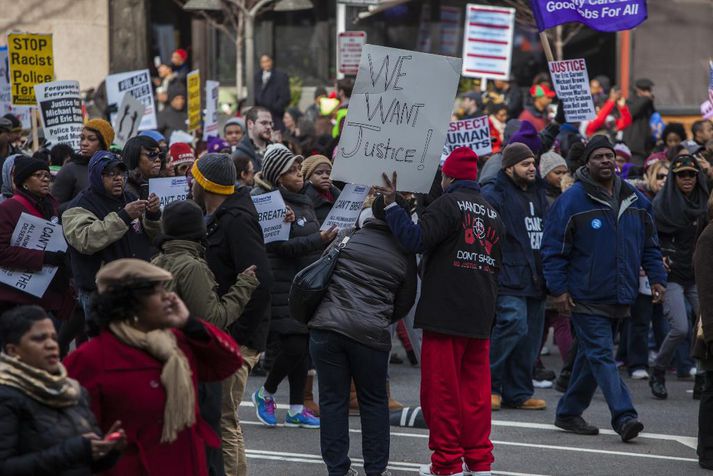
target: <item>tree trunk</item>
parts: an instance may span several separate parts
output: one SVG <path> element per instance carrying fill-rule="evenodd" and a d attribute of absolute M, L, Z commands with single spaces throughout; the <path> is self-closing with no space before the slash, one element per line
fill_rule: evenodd
<path fill-rule="evenodd" d="M 243 37 L 245 28 L 244 27 L 244 16 L 242 13 L 238 19 L 236 26 L 237 30 L 235 39 L 236 69 L 235 73 L 236 75 L 236 98 L 237 102 L 236 107 L 239 106 L 241 100 L 245 98 L 245 87 L 244 74 L 243 51 L 244 42 Z"/>
<path fill-rule="evenodd" d="M 245 71 L 246 73 L 245 82 L 247 86 L 247 104 L 254 105 L 254 68 L 255 64 L 254 59 L 254 30 L 255 14 L 251 12 L 244 17 L 245 35 Z"/>

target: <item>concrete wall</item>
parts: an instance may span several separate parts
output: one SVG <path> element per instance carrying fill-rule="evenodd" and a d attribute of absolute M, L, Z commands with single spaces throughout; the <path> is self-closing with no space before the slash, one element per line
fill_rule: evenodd
<path fill-rule="evenodd" d="M 53 33 L 53 39 L 56 79 L 61 80 L 78 80 L 82 90 L 97 86 L 109 72 L 109 21 L 108 0 L 0 0 L 0 31 L 4 33 L 0 39 L 0 44 L 6 44 L 6 32 L 16 31 L 38 33 Z"/>

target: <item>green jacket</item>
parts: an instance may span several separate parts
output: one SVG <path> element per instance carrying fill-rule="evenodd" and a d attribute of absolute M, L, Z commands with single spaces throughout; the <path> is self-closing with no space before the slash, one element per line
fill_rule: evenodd
<path fill-rule="evenodd" d="M 209 268 L 203 257 L 204 249 L 200 243 L 183 240 L 170 240 L 161 244 L 161 253 L 152 260 L 152 264 L 160 267 L 172 273 L 174 279 L 168 283 L 167 289 L 176 292 L 185 303 L 192 315 L 202 318 L 220 328 L 225 329 L 241 316 L 259 282 L 256 277 L 240 274 L 235 284 L 221 297 L 216 292 L 217 284 L 213 273 Z"/>

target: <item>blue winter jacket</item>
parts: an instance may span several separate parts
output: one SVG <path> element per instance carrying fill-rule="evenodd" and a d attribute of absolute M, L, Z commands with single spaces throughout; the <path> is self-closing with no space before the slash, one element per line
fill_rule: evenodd
<path fill-rule="evenodd" d="M 526 220 L 531 214 L 529 207 L 530 199 L 507 175 L 504 170 L 500 170 L 494 181 L 482 187 L 482 194 L 491 205 L 498 211 L 505 227 L 505 233 L 502 245 L 502 255 L 503 265 L 499 274 L 498 294 L 510 296 L 544 297 L 545 285 L 541 269 L 538 270 L 532 240 L 539 241 L 542 235 L 542 221 L 528 220 L 531 230 L 526 229 Z M 543 219 L 548 207 L 543 180 L 538 177 L 537 181 L 529 187 L 534 194 L 535 204 Z"/>
<path fill-rule="evenodd" d="M 568 291 L 574 300 L 585 303 L 618 304 L 630 305 L 636 300 L 639 287 L 639 268 L 643 267 L 652 284 L 666 284 L 666 277 L 651 205 L 646 197 L 622 180 L 619 195 L 619 211 L 615 211 L 605 198 L 601 189 L 588 180 L 579 180 L 556 200 L 546 215 L 542 248 L 544 274 L 550 294 L 556 297 Z"/>

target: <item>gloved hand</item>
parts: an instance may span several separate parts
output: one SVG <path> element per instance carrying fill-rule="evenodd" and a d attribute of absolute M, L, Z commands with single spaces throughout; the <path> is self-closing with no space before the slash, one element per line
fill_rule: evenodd
<path fill-rule="evenodd" d="M 565 114 L 564 108 L 562 99 L 560 100 L 557 107 L 557 111 L 554 120 L 557 123 L 561 125 L 566 123 Z"/>
<path fill-rule="evenodd" d="M 53 266 L 59 266 L 64 264 L 66 253 L 58 251 L 54 252 L 49 251 L 45 251 L 43 258 L 43 264 Z"/>

